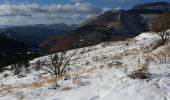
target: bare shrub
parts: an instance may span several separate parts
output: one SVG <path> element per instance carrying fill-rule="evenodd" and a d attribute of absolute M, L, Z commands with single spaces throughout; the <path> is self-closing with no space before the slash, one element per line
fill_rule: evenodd
<path fill-rule="evenodd" d="M 73 89 L 73 87 L 72 87 L 66 86 L 68 87 L 64 87 L 60 90 L 63 91 L 67 91 Z"/>
<path fill-rule="evenodd" d="M 80 54 L 82 54 L 86 53 L 86 52 L 83 48 L 81 52 L 80 50 Z"/>
<path fill-rule="evenodd" d="M 41 66 L 42 67 L 43 64 L 44 66 L 44 62 L 40 60 L 36 61 L 34 68 L 35 66 L 35 70 L 38 70 L 36 71 L 40 70 Z"/>
<path fill-rule="evenodd" d="M 143 67 L 143 68 L 138 69 L 129 74 L 128 77 L 132 78 L 133 79 L 147 79 L 148 77 L 148 70 L 147 72 L 148 68 L 147 67 Z"/>
<path fill-rule="evenodd" d="M 165 12 L 164 14 L 157 19 L 153 21 L 153 22 L 151 26 L 151 30 L 155 31 L 161 38 L 162 39 L 162 43 L 163 45 L 166 41 L 167 43 L 168 37 L 169 39 L 170 33 L 168 31 L 168 30 L 170 27 L 170 12 Z"/>
<path fill-rule="evenodd" d="M 22 65 L 19 63 L 17 64 L 10 65 L 13 66 L 10 68 L 14 71 L 14 75 L 18 75 L 22 70 Z"/>
<path fill-rule="evenodd" d="M 163 52 L 161 52 L 158 54 L 159 58 L 158 57 L 159 64 L 162 64 L 167 63 L 168 59 L 168 56 Z"/>
<path fill-rule="evenodd" d="M 86 61 L 85 64 L 87 66 L 91 63 L 88 61 Z"/>
<path fill-rule="evenodd" d="M 17 77 L 20 78 L 26 77 L 28 75 L 21 73 L 23 74 L 18 74 Z"/>
<path fill-rule="evenodd" d="M 97 56 L 93 56 L 95 57 L 92 57 L 92 61 L 94 61 L 95 62 L 100 60 L 101 59 Z"/>
<path fill-rule="evenodd" d="M 79 85 L 81 82 L 80 78 L 76 77 L 77 78 L 73 78 L 72 83 L 75 84 Z"/>
<path fill-rule="evenodd" d="M 123 66 L 124 72 L 127 73 L 128 69 L 128 67 L 127 66 Z"/>
<path fill-rule="evenodd" d="M 60 89 L 60 85 L 56 82 L 54 83 L 53 84 L 51 88 L 56 90 Z"/>
<path fill-rule="evenodd" d="M 102 48 L 104 48 L 110 45 L 110 43 L 108 42 L 103 42 L 101 45 Z"/>
<path fill-rule="evenodd" d="M 109 58 L 105 55 L 101 55 L 101 59 L 106 59 Z"/>
<path fill-rule="evenodd" d="M 54 76 L 60 77 L 64 75 L 65 73 L 66 75 L 67 68 L 70 64 L 71 60 L 72 62 L 72 57 L 76 54 L 76 50 L 75 52 L 74 50 L 72 54 L 68 54 L 67 51 L 65 51 L 58 53 L 54 54 L 53 53 L 50 57 L 51 64 L 49 66 L 45 66 L 45 68 L 42 68 L 51 74 L 52 75 L 56 75 Z"/>
<path fill-rule="evenodd" d="M 122 62 L 116 62 L 115 65 L 118 66 L 122 65 Z"/>
<path fill-rule="evenodd" d="M 149 64 L 143 64 L 143 65 L 138 68 L 139 69 L 132 71 L 129 75 L 128 73 L 128 77 L 132 78 L 133 79 L 147 79 L 149 76 L 148 68 L 147 65 Z"/>
<path fill-rule="evenodd" d="M 105 66 L 104 65 L 100 65 L 99 68 L 99 69 L 103 69 Z"/>
<path fill-rule="evenodd" d="M 6 73 L 2 76 L 5 78 L 9 76 L 10 75 Z"/>
<path fill-rule="evenodd" d="M 18 92 L 15 94 L 18 100 L 23 100 L 24 98 L 24 96 L 23 92 Z"/>
<path fill-rule="evenodd" d="M 87 81 L 87 82 L 82 81 L 80 77 L 76 78 L 75 77 L 72 81 L 72 83 L 80 86 L 86 86 L 90 84 L 91 83 Z"/>

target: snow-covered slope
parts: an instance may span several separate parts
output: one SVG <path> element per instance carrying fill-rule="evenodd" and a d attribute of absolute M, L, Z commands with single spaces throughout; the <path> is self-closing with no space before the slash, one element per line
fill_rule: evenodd
<path fill-rule="evenodd" d="M 46 75 L 43 70 L 36 71 L 32 69 L 30 73 L 26 74 L 26 77 L 19 78 L 10 71 L 5 71 L 2 73 L 0 73 L 0 100 L 170 100 L 170 52 L 170 45 L 159 46 L 160 38 L 156 34 L 152 33 L 143 33 L 133 39 L 129 39 L 125 41 L 116 42 L 104 43 L 94 46 L 78 49 L 76 54 L 73 59 L 75 59 L 70 66 L 70 70 L 67 75 L 69 77 L 68 79 L 62 78 L 57 78 L 57 80 L 54 76 L 50 76 L 47 72 Z M 145 64 L 148 67 L 149 75 L 148 79 L 132 79 L 128 77 L 129 74 L 138 69 Z M 31 61 L 30 62 L 32 66 L 30 68 L 34 67 L 34 64 L 39 60 L 46 61 L 48 64 L 49 56 L 43 56 L 45 57 L 38 58 Z M 74 51 L 69 51 L 70 54 Z M 6 77 L 3 76 L 8 74 L 8 76 Z"/>

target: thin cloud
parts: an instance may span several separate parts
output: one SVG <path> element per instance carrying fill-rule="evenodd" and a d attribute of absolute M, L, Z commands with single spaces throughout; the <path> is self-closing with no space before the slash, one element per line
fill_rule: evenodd
<path fill-rule="evenodd" d="M 66 19 L 70 19 L 74 20 L 79 19 L 86 19 L 86 17 L 82 17 L 82 15 L 93 14 L 91 15 L 96 15 L 101 13 L 102 11 L 102 9 L 94 7 L 88 3 L 81 3 L 77 2 L 74 4 L 51 4 L 47 5 L 45 4 L 43 5 L 35 3 L 31 3 L 23 4 L 25 3 L 17 4 L 8 4 L 10 3 L 5 4 L 1 4 L 0 7 L 0 21 L 6 23 L 4 22 L 8 22 L 9 24 L 10 20 L 12 23 L 11 19 L 15 19 L 16 16 L 26 17 L 24 18 L 28 20 L 30 17 L 30 19 L 35 18 L 45 19 L 49 20 Z M 4 20 L 5 18 L 5 21 L 2 20 L 2 16 Z M 16 21 L 18 21 L 17 19 Z"/>
<path fill-rule="evenodd" d="M 112 2 L 121 2 L 119 3 L 128 2 L 133 2 L 133 0 L 105 0 L 103 1 Z"/>
<path fill-rule="evenodd" d="M 63 4 L 65 5 L 58 4 L 44 5 L 40 5 L 35 3 L 31 4 L 20 4 L 16 5 L 4 4 L 0 5 L 0 12 L 1 14 L 5 13 L 3 14 L 10 13 L 16 13 L 20 14 L 17 12 L 24 13 L 51 13 L 98 13 L 102 11 L 101 9 L 96 8 L 92 6 L 88 3 L 80 3 L 78 2 L 72 5 L 70 4 Z"/>

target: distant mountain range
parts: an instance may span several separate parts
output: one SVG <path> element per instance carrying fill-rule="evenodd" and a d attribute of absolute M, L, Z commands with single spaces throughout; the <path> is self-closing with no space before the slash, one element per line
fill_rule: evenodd
<path fill-rule="evenodd" d="M 170 3 L 164 2 L 153 2 L 155 3 L 150 3 L 140 4 L 133 7 L 132 9 L 128 10 L 119 9 L 117 10 L 111 10 L 104 13 L 98 16 L 87 21 L 82 24 L 77 28 L 59 37 L 59 36 L 52 37 L 47 40 L 43 43 L 41 45 L 42 48 L 47 51 L 52 51 L 54 52 L 63 50 L 67 49 L 76 48 L 93 45 L 106 41 L 111 41 L 122 40 L 127 39 L 127 38 L 136 36 L 141 33 L 150 30 L 150 26 L 152 21 L 156 18 L 157 18 L 166 11 L 170 11 Z"/>
<path fill-rule="evenodd" d="M 58 23 L 60 24 L 54 24 L 48 25 L 42 24 L 32 25 L 18 26 L 8 25 L 4 26 L 0 26 L 0 34 L 9 34 L 15 36 L 16 38 L 24 40 L 35 44 L 38 45 L 42 42 L 46 40 L 48 38 L 55 35 L 60 35 L 64 33 L 68 32 L 76 28 L 78 26 L 74 24 L 70 25 L 69 25 L 62 23 Z"/>
<path fill-rule="evenodd" d="M 37 46 L 29 42 L 24 41 L 16 39 L 16 38 L 10 35 L 2 34 L 0 34 L 0 70 L 1 72 L 2 67 L 6 65 L 13 64 L 17 62 L 25 61 L 29 59 L 31 59 L 40 55 L 41 55 L 41 49 Z"/>

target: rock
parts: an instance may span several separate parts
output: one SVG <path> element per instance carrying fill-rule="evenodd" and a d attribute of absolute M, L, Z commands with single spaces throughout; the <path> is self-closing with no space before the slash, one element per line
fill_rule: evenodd
<path fill-rule="evenodd" d="M 25 74 L 20 74 L 16 77 L 21 78 L 28 76 Z"/>
<path fill-rule="evenodd" d="M 68 80 L 72 77 L 69 76 L 66 76 L 65 75 L 64 80 Z"/>

